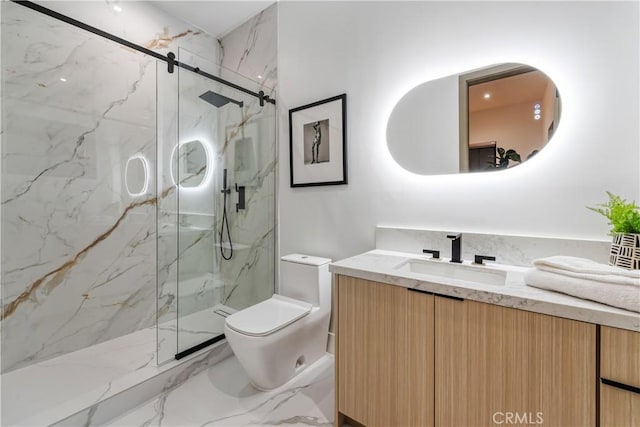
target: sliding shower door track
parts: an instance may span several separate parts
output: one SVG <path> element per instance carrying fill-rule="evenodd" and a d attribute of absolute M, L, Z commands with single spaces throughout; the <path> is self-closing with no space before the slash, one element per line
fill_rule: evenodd
<path fill-rule="evenodd" d="M 214 81 L 218 82 L 245 93 L 258 98 L 262 107 L 265 102 L 275 105 L 275 100 L 271 98 L 262 91 L 255 92 L 231 82 L 206 72 L 196 67 L 175 60 L 175 53 L 169 52 L 166 56 L 97 28 L 47 8 L 39 4 L 29 1 L 15 0 L 10 1 L 25 7 L 94 34 L 155 58 L 168 64 L 168 72 L 173 74 L 175 66 L 192 72 Z"/>
<path fill-rule="evenodd" d="M 222 340 L 226 338 L 224 334 L 219 335 L 214 337 L 201 343 L 180 352 L 175 355 L 175 360 L 179 360 L 204 348 L 205 348 Z"/>

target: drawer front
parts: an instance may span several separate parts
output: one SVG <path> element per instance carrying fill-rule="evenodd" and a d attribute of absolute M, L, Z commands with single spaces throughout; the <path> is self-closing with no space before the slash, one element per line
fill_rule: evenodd
<path fill-rule="evenodd" d="M 635 387 L 640 387 L 640 333 L 637 332 L 602 326 L 601 331 L 601 378 L 613 381 Z"/>
<path fill-rule="evenodd" d="M 600 425 L 603 427 L 615 427 L 619 426 L 632 427 L 640 427 L 640 393 L 629 391 L 603 384 L 600 390 L 601 395 L 600 406 Z"/>

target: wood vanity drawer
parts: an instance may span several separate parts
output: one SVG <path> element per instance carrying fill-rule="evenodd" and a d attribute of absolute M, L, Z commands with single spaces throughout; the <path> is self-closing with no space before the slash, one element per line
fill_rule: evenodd
<path fill-rule="evenodd" d="M 640 394 L 604 384 L 602 384 L 600 398 L 600 426 L 604 427 L 615 426 L 636 427 L 640 426 Z"/>
<path fill-rule="evenodd" d="M 600 374 L 601 378 L 613 381 L 635 387 L 640 387 L 640 333 L 616 328 L 601 326 L 601 370 Z"/>

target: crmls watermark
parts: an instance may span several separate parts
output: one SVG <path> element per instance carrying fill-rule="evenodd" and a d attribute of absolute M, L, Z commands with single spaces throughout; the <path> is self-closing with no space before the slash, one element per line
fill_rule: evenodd
<path fill-rule="evenodd" d="M 492 418 L 494 423 L 500 425 L 506 424 L 507 425 L 511 424 L 524 425 L 540 425 L 544 423 L 543 412 L 538 412 L 534 413 L 530 412 L 495 412 Z"/>

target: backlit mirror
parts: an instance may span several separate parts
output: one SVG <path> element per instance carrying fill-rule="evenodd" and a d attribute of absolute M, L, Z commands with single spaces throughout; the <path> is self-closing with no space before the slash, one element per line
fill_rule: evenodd
<path fill-rule="evenodd" d="M 210 160 L 206 148 L 202 142 L 198 140 L 194 140 L 180 144 L 178 150 L 174 149 L 171 158 L 171 171 L 173 182 L 183 188 L 193 188 L 201 186 L 207 177 L 212 172 L 208 170 L 210 167 Z M 177 151 L 178 155 L 176 160 Z"/>
<path fill-rule="evenodd" d="M 551 139 L 560 119 L 561 105 L 559 94 L 554 82 L 540 70 L 527 65 L 510 63 L 491 66 L 430 81 L 417 86 L 402 97 L 392 111 L 387 126 L 387 142 L 390 153 L 402 167 L 417 174 L 430 175 L 492 171 L 506 169 L 519 165 L 536 155 Z"/>

